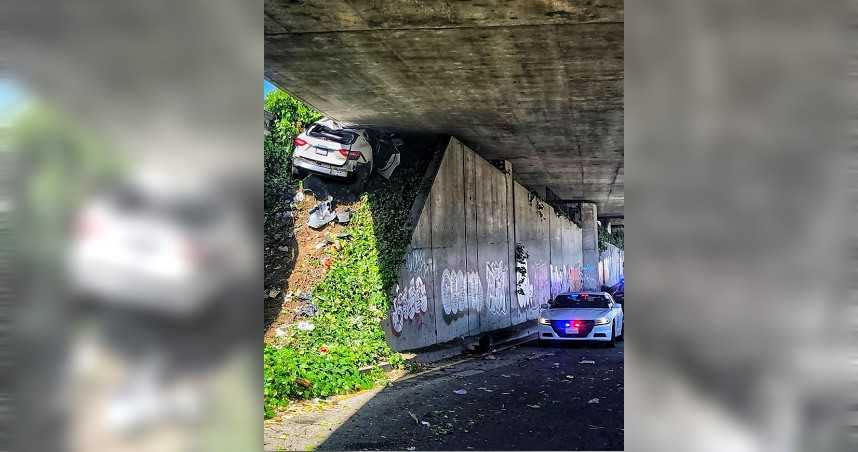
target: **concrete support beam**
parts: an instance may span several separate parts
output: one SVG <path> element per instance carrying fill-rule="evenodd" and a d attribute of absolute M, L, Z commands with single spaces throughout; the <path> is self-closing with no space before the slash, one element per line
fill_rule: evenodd
<path fill-rule="evenodd" d="M 583 262 L 582 271 L 584 290 L 598 290 L 600 285 L 600 280 L 598 272 L 599 254 L 598 241 L 597 209 L 596 204 L 590 203 L 581 203 L 582 248 L 582 258 Z"/>

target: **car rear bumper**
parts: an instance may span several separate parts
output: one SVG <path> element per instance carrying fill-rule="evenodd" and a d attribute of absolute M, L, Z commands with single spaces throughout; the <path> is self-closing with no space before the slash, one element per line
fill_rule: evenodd
<path fill-rule="evenodd" d="M 557 333 L 552 326 L 539 324 L 538 327 L 538 337 L 540 340 L 563 341 L 611 341 L 611 324 L 603 325 L 595 325 L 588 334 L 580 336 L 562 336 Z"/>
<path fill-rule="evenodd" d="M 336 167 L 332 165 L 320 162 L 316 162 L 305 158 L 297 156 L 293 158 L 293 165 L 300 168 L 313 172 L 330 176 L 345 178 L 350 176 L 349 170 L 344 167 Z"/>

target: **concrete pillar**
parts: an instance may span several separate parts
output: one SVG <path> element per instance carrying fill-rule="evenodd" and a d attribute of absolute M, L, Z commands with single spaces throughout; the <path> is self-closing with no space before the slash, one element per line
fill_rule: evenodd
<path fill-rule="evenodd" d="M 592 203 L 581 203 L 582 248 L 582 268 L 583 290 L 600 290 L 600 280 L 598 272 L 599 255 L 598 242 L 597 207 Z"/>

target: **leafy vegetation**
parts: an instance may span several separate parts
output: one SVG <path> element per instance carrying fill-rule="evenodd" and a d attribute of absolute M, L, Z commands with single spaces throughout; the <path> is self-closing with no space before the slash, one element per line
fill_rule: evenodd
<path fill-rule="evenodd" d="M 292 188 L 296 182 L 290 177 L 290 158 L 294 150 L 294 138 L 308 125 L 320 119 L 322 115 L 296 98 L 281 90 L 276 89 L 268 93 L 265 99 L 265 110 L 274 115 L 269 127 L 270 131 L 264 138 L 264 157 L 265 173 L 264 184 L 265 210 L 267 214 L 277 209 L 283 198 L 282 194 Z"/>
<path fill-rule="evenodd" d="M 332 246 L 326 251 L 333 260 L 324 278 L 313 291 L 313 302 L 317 309 L 316 315 L 309 319 L 315 328 L 308 331 L 291 328 L 292 333 L 282 346 L 266 345 L 264 351 L 264 379 L 265 417 L 271 417 L 291 399 L 323 397 L 370 387 L 384 380 L 383 372 L 374 366 L 384 361 L 398 367 L 403 359 L 389 348 L 381 324 L 390 309 L 389 293 L 396 282 L 410 238 L 410 230 L 404 227 L 410 207 L 416 195 L 421 169 L 403 164 L 389 181 L 376 177 L 368 182 L 367 191 L 353 207 L 352 217 L 339 250 Z M 301 102 L 276 89 L 266 97 L 266 109 L 275 114 L 271 133 L 266 139 L 266 215 L 281 203 L 283 187 L 293 187 L 295 183 L 287 170 L 294 137 L 309 122 L 318 118 L 318 114 L 297 103 Z"/>
<path fill-rule="evenodd" d="M 617 228 L 613 229 L 611 234 L 608 233 L 606 228 L 599 228 L 599 248 L 600 252 L 605 251 L 608 243 L 612 244 L 623 251 L 624 248 L 624 228 Z"/>

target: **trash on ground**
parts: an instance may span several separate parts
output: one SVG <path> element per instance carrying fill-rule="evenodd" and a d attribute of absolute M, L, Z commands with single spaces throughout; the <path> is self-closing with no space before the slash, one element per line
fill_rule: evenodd
<path fill-rule="evenodd" d="M 539 405 L 533 404 L 535 405 L 529 405 L 527 406 L 531 408 L 538 409 L 542 407 Z"/>
<path fill-rule="evenodd" d="M 303 302 L 295 311 L 296 315 L 302 317 L 310 317 L 315 316 L 317 311 L 317 307 L 313 304 L 308 301 Z"/>
<path fill-rule="evenodd" d="M 486 355 L 485 359 L 490 360 L 495 360 L 497 359 L 495 355 L 491 354 L 487 356 Z"/>
<path fill-rule="evenodd" d="M 287 246 L 282 246 L 278 247 L 278 249 L 279 251 L 284 252 L 289 251 L 289 247 Z"/>
<path fill-rule="evenodd" d="M 426 421 L 421 421 L 420 423 L 426 426 L 430 426 L 430 423 Z"/>
<path fill-rule="evenodd" d="M 591 404 L 598 404 L 599 402 L 599 398 L 593 398 L 586 403 Z"/>
<path fill-rule="evenodd" d="M 275 298 L 280 292 L 280 290 L 278 289 L 273 289 L 269 291 L 268 296 L 270 298 Z"/>
<path fill-rule="evenodd" d="M 310 301 L 312 298 L 312 293 L 310 292 L 300 292 L 297 297 L 302 300 L 306 301 Z"/>
<path fill-rule="evenodd" d="M 321 260 L 322 265 L 327 269 L 329 269 L 330 268 L 332 264 L 332 260 L 330 257 L 326 256 Z"/>
<path fill-rule="evenodd" d="M 559 362 L 556 362 L 552 364 L 552 367 L 557 368 L 559 368 L 560 364 Z"/>
<path fill-rule="evenodd" d="M 304 197 L 304 193 L 302 191 L 298 191 L 294 196 L 294 198 L 293 198 L 296 203 L 299 203 L 303 201 L 305 196 Z"/>
<path fill-rule="evenodd" d="M 338 211 L 336 212 L 337 220 L 337 222 L 341 224 L 345 224 L 349 223 L 351 215 L 351 211 L 348 209 L 344 209 L 346 210 Z"/>
<path fill-rule="evenodd" d="M 416 424 L 419 424 L 419 421 L 417 417 L 409 410 L 407 410 L 408 414 L 413 418 Z"/>
<path fill-rule="evenodd" d="M 509 378 L 512 376 L 505 374 L 500 375 L 505 378 Z"/>
<path fill-rule="evenodd" d="M 463 395 L 467 394 L 467 391 L 464 389 L 461 389 L 453 391 L 454 393 L 459 395 Z"/>
<path fill-rule="evenodd" d="M 574 376 L 570 375 L 566 375 L 565 378 L 568 379 L 574 379 Z"/>
<path fill-rule="evenodd" d="M 578 363 L 580 364 L 595 364 L 595 361 L 591 360 L 583 360 Z"/>
<path fill-rule="evenodd" d="M 393 172 L 398 166 L 400 162 L 400 155 L 397 151 L 397 153 L 392 154 L 383 167 L 378 169 L 378 173 L 382 175 L 386 179 L 390 179 Z"/>
<path fill-rule="evenodd" d="M 331 222 L 336 216 L 334 212 L 330 208 L 330 199 L 319 202 L 310 212 L 307 223 L 310 228 L 319 229 Z"/>
<path fill-rule="evenodd" d="M 297 323 L 296 326 L 299 330 L 306 331 L 312 331 L 315 327 L 312 323 L 304 321 Z"/>

